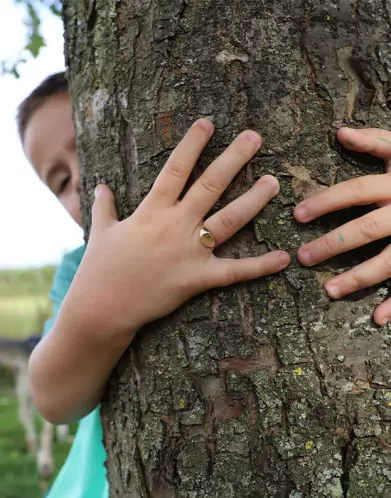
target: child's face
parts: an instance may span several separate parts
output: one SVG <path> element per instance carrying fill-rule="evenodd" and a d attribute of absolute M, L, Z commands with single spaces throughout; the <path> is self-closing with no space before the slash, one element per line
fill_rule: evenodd
<path fill-rule="evenodd" d="M 74 130 L 70 98 L 68 94 L 62 93 L 48 98 L 32 115 L 27 125 L 24 136 L 24 148 L 27 156 L 40 178 L 58 198 L 73 219 L 81 226 L 82 222 L 80 207 L 80 188 L 78 158 L 75 143 Z"/>

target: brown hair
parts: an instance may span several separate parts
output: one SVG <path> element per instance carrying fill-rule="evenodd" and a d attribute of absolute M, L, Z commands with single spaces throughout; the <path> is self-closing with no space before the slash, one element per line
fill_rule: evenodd
<path fill-rule="evenodd" d="M 68 83 L 65 72 L 60 72 L 51 75 L 41 82 L 18 107 L 17 120 L 18 131 L 22 142 L 23 142 L 25 131 L 28 123 L 35 111 L 41 107 L 49 97 L 62 93 L 67 93 L 69 90 Z"/>

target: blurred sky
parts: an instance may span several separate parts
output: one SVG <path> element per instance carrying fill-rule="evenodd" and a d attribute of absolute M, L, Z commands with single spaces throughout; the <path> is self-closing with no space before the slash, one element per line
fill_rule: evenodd
<path fill-rule="evenodd" d="M 16 108 L 23 98 L 49 74 L 64 69 L 63 46 L 63 32 L 61 20 L 46 11 L 43 17 L 43 33 L 47 45 L 37 58 L 20 67 L 21 79 L 16 79 L 12 76 L 0 76 L 0 256 L 0 268 L 9 267 L 23 267 L 36 266 L 59 261 L 64 253 L 82 243 L 82 232 L 70 218 L 56 199 L 40 181 L 25 158 L 18 136 L 15 122 Z M 16 54 L 23 46 L 26 36 L 23 20 L 25 13 L 23 8 L 14 4 L 15 0 L 0 0 L 0 61 Z"/>

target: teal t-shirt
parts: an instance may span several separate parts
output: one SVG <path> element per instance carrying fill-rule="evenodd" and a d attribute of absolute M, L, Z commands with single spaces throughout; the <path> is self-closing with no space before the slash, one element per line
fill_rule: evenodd
<path fill-rule="evenodd" d="M 103 444 L 103 436 L 100 418 L 99 407 L 80 421 L 71 450 L 66 460 L 47 496 L 49 498 L 108 498 L 109 494 L 105 468 L 106 454 Z M 84 245 L 65 256 L 56 273 L 50 295 L 53 305 L 53 316 L 45 323 L 44 334 L 48 333 L 52 327 L 63 300 L 68 290 L 81 261 L 85 250 Z"/>

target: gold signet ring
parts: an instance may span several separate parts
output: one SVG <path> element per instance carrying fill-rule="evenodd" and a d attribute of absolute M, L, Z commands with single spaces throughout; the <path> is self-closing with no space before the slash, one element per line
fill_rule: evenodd
<path fill-rule="evenodd" d="M 201 225 L 200 230 L 200 240 L 202 245 L 207 248 L 212 249 L 216 246 L 216 240 L 212 233 L 203 225 Z"/>

